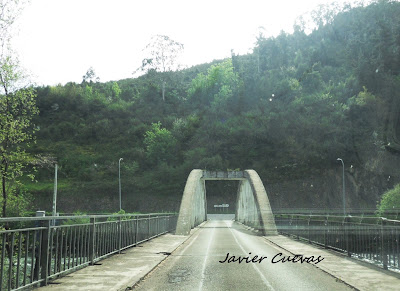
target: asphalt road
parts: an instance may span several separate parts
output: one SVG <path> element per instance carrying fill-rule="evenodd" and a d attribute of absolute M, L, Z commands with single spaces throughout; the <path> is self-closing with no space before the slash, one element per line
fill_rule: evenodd
<path fill-rule="evenodd" d="M 267 242 L 262 236 L 258 236 L 231 220 L 209 220 L 183 244 L 138 284 L 134 286 L 134 290 L 264 290 L 354 290 L 320 270 L 311 263 L 289 262 L 282 263 L 281 259 L 290 255 L 290 254 Z M 228 262 L 232 256 L 244 258 L 242 262 Z M 249 257 L 248 264 L 244 257 Z M 260 257 L 267 257 L 260 262 Z M 253 259 L 256 263 L 249 262 Z M 310 257 L 313 254 L 305 254 Z"/>

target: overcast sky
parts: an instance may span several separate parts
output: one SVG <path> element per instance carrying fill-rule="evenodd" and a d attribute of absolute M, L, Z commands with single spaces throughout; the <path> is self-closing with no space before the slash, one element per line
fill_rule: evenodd
<path fill-rule="evenodd" d="M 250 51 L 254 43 L 258 27 L 265 27 L 267 36 L 276 36 L 282 30 L 290 33 L 297 17 L 314 9 L 319 4 L 332 2 L 320 0 L 248 0 L 244 1 L 226 0 L 111 0 L 31 0 L 18 21 L 19 33 L 14 39 L 14 48 L 18 51 L 21 63 L 33 76 L 32 80 L 39 84 L 49 85 L 64 84 L 71 81 L 81 83 L 83 74 L 92 66 L 101 81 L 117 80 L 132 77 L 132 72 L 140 66 L 143 57 L 142 49 L 149 43 L 151 36 L 159 34 L 167 35 L 172 39 L 184 44 L 185 49 L 182 61 L 184 65 L 189 66 L 230 56 L 231 48 L 237 53 L 243 54 Z"/>

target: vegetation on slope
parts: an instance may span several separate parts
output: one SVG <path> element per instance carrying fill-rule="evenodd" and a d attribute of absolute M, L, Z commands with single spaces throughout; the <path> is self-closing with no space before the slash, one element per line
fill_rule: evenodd
<path fill-rule="evenodd" d="M 34 122 L 41 129 L 37 134 L 37 143 L 32 149 L 35 154 L 54 157 L 59 165 L 59 181 L 65 184 L 59 192 L 60 210 L 72 212 L 79 208 L 86 211 L 116 211 L 118 203 L 118 159 L 123 156 L 121 172 L 123 196 L 123 208 L 128 211 L 177 210 L 187 174 L 194 168 L 219 170 L 254 168 L 268 184 L 283 184 L 288 181 L 319 176 L 325 171 L 338 167 L 337 156 L 346 161 L 346 172 L 351 176 L 353 167 L 359 169 L 370 168 L 370 156 L 376 157 L 392 148 L 400 127 L 396 125 L 399 112 L 400 75 L 400 3 L 393 1 L 379 1 L 368 6 L 346 7 L 316 11 L 312 14 L 316 28 L 307 35 L 304 25 L 296 25 L 293 34 L 282 33 L 276 37 L 258 37 L 253 53 L 245 55 L 232 54 L 232 58 L 175 72 L 159 72 L 151 70 L 141 77 L 99 84 L 91 75 L 80 84 L 71 83 L 37 88 L 39 116 Z M 316 189 L 286 195 L 279 206 L 316 207 L 330 207 L 329 202 L 317 199 Z M 50 208 L 51 190 L 43 186 L 39 191 L 35 185 L 26 182 L 26 190 L 35 194 L 37 207 Z M 42 185 L 52 185 L 52 169 L 41 169 L 35 178 Z M 375 197 L 366 198 L 366 206 L 375 205 Z M 393 185 L 387 183 L 380 186 L 381 193 Z M 400 177 L 392 174 L 392 182 Z M 278 204 L 272 199 L 273 206 Z"/>

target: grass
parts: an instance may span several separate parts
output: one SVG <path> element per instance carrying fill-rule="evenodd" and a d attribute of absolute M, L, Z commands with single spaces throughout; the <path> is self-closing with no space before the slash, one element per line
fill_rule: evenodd
<path fill-rule="evenodd" d="M 34 192 L 49 191 L 54 189 L 54 181 L 44 181 L 46 182 L 40 181 L 36 181 L 38 182 L 32 181 L 26 182 L 24 182 L 24 186 L 26 191 L 30 192 Z M 57 182 L 57 189 L 66 189 L 71 187 L 72 185 L 71 181 L 65 180 Z"/>

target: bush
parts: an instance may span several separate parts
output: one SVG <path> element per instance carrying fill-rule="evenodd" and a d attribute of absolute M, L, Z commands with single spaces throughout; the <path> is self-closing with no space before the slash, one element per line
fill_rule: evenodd
<path fill-rule="evenodd" d="M 88 218 L 77 218 L 75 219 L 68 219 L 68 220 L 63 222 L 63 225 L 71 225 L 82 224 L 86 224 L 90 223 L 90 219 Z M 79 211 L 75 211 L 77 212 L 74 212 L 74 216 L 84 216 L 88 214 Z"/>
<path fill-rule="evenodd" d="M 397 184 L 393 189 L 389 190 L 383 194 L 380 202 L 377 206 L 377 212 L 379 216 L 389 216 L 392 214 L 397 214 L 393 212 L 397 212 L 400 211 L 400 184 Z"/>

